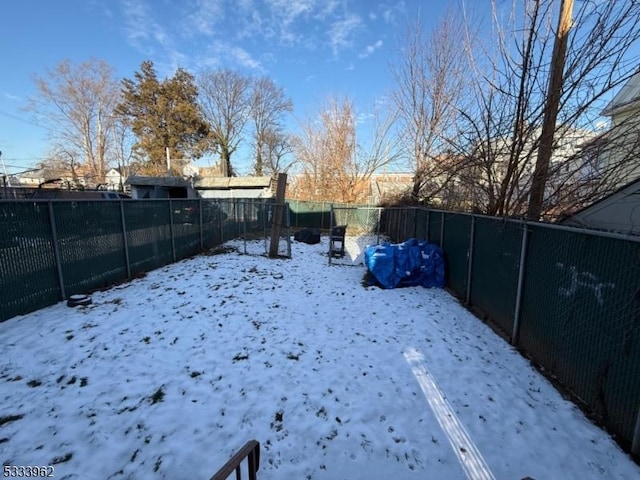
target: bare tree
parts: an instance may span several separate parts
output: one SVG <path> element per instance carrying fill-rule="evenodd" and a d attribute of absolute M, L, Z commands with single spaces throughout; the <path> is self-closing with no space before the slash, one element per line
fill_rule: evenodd
<path fill-rule="evenodd" d="M 222 176 L 228 177 L 234 174 L 231 158 L 242 139 L 243 131 L 251 113 L 251 80 L 237 72 L 225 69 L 220 70 L 203 72 L 199 77 L 200 104 L 205 117 L 211 125 L 211 136 L 212 150 L 220 156 L 220 164 Z"/>
<path fill-rule="evenodd" d="M 133 174 L 131 171 L 131 161 L 133 157 L 135 145 L 135 138 L 129 124 L 125 121 L 120 121 L 115 124 L 113 131 L 113 151 L 114 159 L 120 175 L 120 183 L 118 187 L 118 191 L 124 191 L 124 184 L 123 179 Z"/>
<path fill-rule="evenodd" d="M 27 109 L 35 114 L 39 123 L 47 126 L 50 138 L 53 143 L 68 152 L 81 163 L 89 168 L 96 184 L 103 181 L 106 168 L 109 161 L 110 136 L 116 120 L 113 114 L 120 97 L 118 82 L 113 77 L 113 68 L 103 61 L 93 59 L 76 65 L 65 59 L 52 69 L 48 70 L 44 76 L 35 76 L 36 94 L 30 101 Z"/>
<path fill-rule="evenodd" d="M 393 143 L 391 132 L 392 119 L 391 115 L 383 116 L 378 112 L 374 113 L 373 129 L 370 142 L 357 143 L 356 130 L 356 115 L 353 103 L 350 99 L 338 99 L 331 96 L 316 117 L 308 118 L 302 128 L 302 133 L 293 139 L 293 147 L 296 157 L 302 168 L 302 176 L 298 189 L 306 193 L 305 197 L 310 200 L 337 201 L 347 203 L 356 203 L 366 201 L 371 176 L 379 169 L 397 159 L 397 149 Z"/>
<path fill-rule="evenodd" d="M 453 134 L 458 112 L 465 97 L 467 82 L 465 63 L 467 57 L 460 43 L 466 34 L 464 23 L 450 10 L 427 37 L 424 31 L 419 17 L 406 28 L 398 63 L 391 67 L 395 87 L 392 94 L 398 113 L 398 119 L 405 142 L 403 149 L 413 169 L 414 177 L 411 195 L 414 200 L 430 201 L 444 188 L 455 171 L 451 156 L 447 154 L 451 147 L 448 140 Z M 444 164 L 440 161 L 444 158 L 449 160 Z"/>
<path fill-rule="evenodd" d="M 261 157 L 263 166 L 261 174 L 274 176 L 278 173 L 287 173 L 295 162 L 290 156 L 292 152 L 291 138 L 279 130 L 267 129 L 262 137 L 263 143 L 261 150 Z M 258 174 L 258 170 L 256 167 L 256 174 Z"/>
<path fill-rule="evenodd" d="M 539 180 L 545 189 L 542 204 L 535 210 L 545 219 L 573 210 L 619 187 L 626 161 L 619 158 L 614 162 L 602 162 L 608 152 L 616 148 L 615 138 L 621 137 L 615 128 L 604 135 L 596 126 L 601 122 L 606 99 L 637 72 L 639 56 L 631 54 L 640 37 L 640 4 L 636 2 L 579 2 L 568 39 L 565 68 L 560 93 L 557 118 L 552 136 L 542 137 L 542 130 L 553 43 L 557 2 L 550 0 L 523 0 L 520 17 L 513 11 L 508 25 L 499 21 L 498 6 L 494 1 L 495 21 L 499 50 L 487 63 L 491 67 L 478 76 L 474 89 L 475 105 L 461 108 L 457 149 L 465 160 L 465 171 L 460 174 L 466 189 L 476 192 L 469 196 L 477 207 L 490 214 L 505 215 L 524 215 L 528 208 L 535 162 L 542 142 L 552 152 L 549 167 Z M 474 57 L 480 58 L 476 49 Z"/>
<path fill-rule="evenodd" d="M 281 124 L 284 114 L 291 112 L 293 108 L 291 100 L 286 98 L 283 89 L 279 87 L 268 77 L 260 77 L 253 82 L 251 94 L 251 119 L 253 123 L 253 129 L 255 157 L 254 169 L 255 175 L 262 176 L 265 172 L 265 163 L 264 154 L 275 153 L 274 147 L 283 146 L 279 140 L 283 138 L 281 134 Z"/>

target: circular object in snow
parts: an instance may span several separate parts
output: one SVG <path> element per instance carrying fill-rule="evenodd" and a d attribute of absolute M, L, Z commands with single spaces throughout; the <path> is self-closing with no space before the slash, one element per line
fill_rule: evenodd
<path fill-rule="evenodd" d="M 71 307 L 88 305 L 92 303 L 92 300 L 90 296 L 81 294 L 75 294 L 71 295 L 67 301 L 67 306 Z"/>

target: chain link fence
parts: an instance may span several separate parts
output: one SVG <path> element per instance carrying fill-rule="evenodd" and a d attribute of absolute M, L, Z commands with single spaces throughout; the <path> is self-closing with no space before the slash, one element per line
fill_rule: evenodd
<path fill-rule="evenodd" d="M 285 211 L 278 252 L 286 257 L 291 255 L 289 227 L 330 230 L 335 226 L 346 225 L 345 257 L 331 262 L 360 265 L 365 246 L 385 241 L 400 242 L 410 238 L 425 239 L 441 247 L 446 254 L 448 287 L 565 389 L 628 450 L 640 457 L 640 239 L 553 225 L 417 208 L 380 208 L 319 204 L 306 205 L 293 201 Z M 100 288 L 235 239 L 248 240 L 263 239 L 267 254 L 275 205 L 259 200 L 201 200 L 41 201 L 0 201 L 0 321 L 44 307 L 74 294 Z"/>
<path fill-rule="evenodd" d="M 543 370 L 553 381 L 561 385 L 598 423 L 606 428 L 623 447 L 638 458 L 640 451 L 640 239 L 601 232 L 579 230 L 571 227 L 424 209 L 407 208 L 384 210 L 381 232 L 394 241 L 403 241 L 411 237 L 423 238 L 443 248 L 447 263 L 448 287 Z"/>
<path fill-rule="evenodd" d="M 264 239 L 264 255 L 268 253 L 272 236 L 274 204 L 260 199 L 233 199 L 207 200 L 172 199 L 168 200 L 28 200 L 0 201 L 0 321 L 51 305 L 74 294 L 85 293 L 121 282 L 143 273 L 212 248 L 232 239 L 244 240 L 244 253 L 247 253 L 247 240 Z M 278 243 L 278 256 L 291 257 L 291 250 L 288 209 L 285 207 Z"/>
<path fill-rule="evenodd" d="M 328 257 L 329 264 L 353 265 L 361 265 L 364 260 L 364 250 L 367 246 L 379 244 L 383 238 L 381 232 L 381 220 L 382 208 L 372 207 L 337 206 L 332 205 L 330 209 L 329 219 L 330 221 L 329 226 L 330 232 L 336 227 L 345 227 L 344 248 L 344 255 L 338 256 L 329 254 Z"/>

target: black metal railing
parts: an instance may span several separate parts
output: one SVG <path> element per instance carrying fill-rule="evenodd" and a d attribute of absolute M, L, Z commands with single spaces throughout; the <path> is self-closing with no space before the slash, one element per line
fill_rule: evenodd
<path fill-rule="evenodd" d="M 210 480 L 226 480 L 234 471 L 236 480 L 241 480 L 241 466 L 243 461 L 247 458 L 247 471 L 249 480 L 257 480 L 257 471 L 259 470 L 260 452 L 260 445 L 258 441 L 254 440 L 250 440 L 216 473 L 211 478 Z"/>

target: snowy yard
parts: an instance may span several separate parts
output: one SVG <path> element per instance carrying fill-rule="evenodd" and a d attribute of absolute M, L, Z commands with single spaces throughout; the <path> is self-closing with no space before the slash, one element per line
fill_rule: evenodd
<path fill-rule="evenodd" d="M 293 259 L 274 259 L 234 252 L 199 256 L 149 273 L 145 277 L 93 295 L 93 305 L 71 309 L 63 303 L 1 323 L 0 398 L 0 458 L 4 465 L 54 465 L 56 479 L 208 479 L 245 442 L 254 438 L 261 443 L 260 479 L 524 479 L 639 479 L 640 468 L 602 431 L 590 423 L 577 408 L 565 400 L 520 355 L 444 291 L 415 288 L 388 290 L 363 286 L 364 266 L 327 265 L 327 241 L 319 245 L 293 244 Z M 251 251 L 264 252 L 262 243 L 251 243 Z M 241 241 L 229 244 L 243 250 Z"/>

